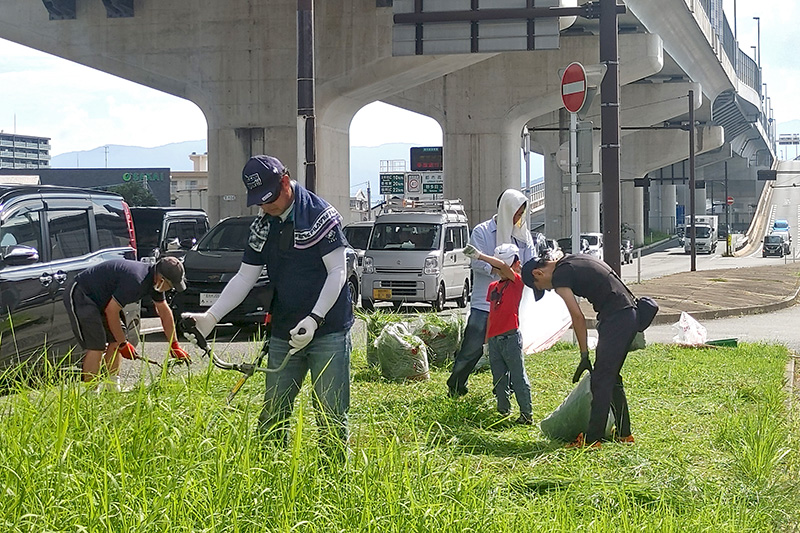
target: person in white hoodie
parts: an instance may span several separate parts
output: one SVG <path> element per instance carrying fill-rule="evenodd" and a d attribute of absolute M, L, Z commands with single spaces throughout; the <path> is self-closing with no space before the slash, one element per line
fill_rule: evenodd
<path fill-rule="evenodd" d="M 449 397 L 456 397 L 468 394 L 467 379 L 483 353 L 490 305 L 485 296 L 491 282 L 501 279 L 499 271 L 484 261 L 472 260 L 471 265 L 473 276 L 472 294 L 478 296 L 471 298 L 470 311 L 461 347 L 456 354 L 450 377 L 447 381 Z M 506 189 L 498 199 L 497 214 L 490 219 L 477 225 L 472 231 L 470 242 L 479 252 L 489 256 L 493 255 L 495 248 L 503 244 L 512 244 L 518 247 L 520 260 L 522 264 L 533 258 L 538 256 L 536 242 L 528 229 L 526 212 L 527 208 L 527 199 L 523 193 L 515 189 Z"/>

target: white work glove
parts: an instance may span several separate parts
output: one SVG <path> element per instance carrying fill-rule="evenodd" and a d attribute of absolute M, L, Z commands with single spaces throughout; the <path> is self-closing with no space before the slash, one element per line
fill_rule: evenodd
<path fill-rule="evenodd" d="M 182 318 L 192 318 L 195 320 L 197 329 L 204 338 L 208 338 L 219 320 L 214 315 L 209 312 L 199 313 L 187 313 L 189 312 L 180 314 Z M 197 340 L 193 333 L 185 332 L 184 337 L 194 345 L 197 346 Z"/>
<path fill-rule="evenodd" d="M 468 244 L 463 248 L 463 252 L 465 256 L 471 259 L 478 259 L 480 254 L 479 250 L 472 245 Z"/>
<path fill-rule="evenodd" d="M 310 316 L 308 316 L 303 319 L 289 332 L 291 337 L 290 338 L 289 343 L 292 348 L 299 350 L 305 347 L 311 341 L 318 326 L 316 321 Z"/>

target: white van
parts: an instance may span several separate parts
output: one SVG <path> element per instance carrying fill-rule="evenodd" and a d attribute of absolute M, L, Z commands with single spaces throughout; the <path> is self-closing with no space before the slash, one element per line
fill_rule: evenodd
<path fill-rule="evenodd" d="M 470 261 L 463 253 L 464 246 L 468 244 L 469 230 L 467 218 L 460 200 L 418 201 L 391 201 L 385 205 L 382 213 L 376 217 L 363 261 L 362 306 L 368 310 L 373 310 L 375 301 L 391 301 L 396 307 L 405 302 L 426 302 L 431 304 L 436 311 L 441 311 L 447 300 L 456 300 L 460 307 L 466 307 L 470 292 Z"/>
<path fill-rule="evenodd" d="M 603 234 L 598 232 L 594 233 L 581 233 L 581 239 L 585 239 L 588 243 L 588 248 L 585 253 L 592 255 L 601 261 L 604 260 L 603 247 Z"/>

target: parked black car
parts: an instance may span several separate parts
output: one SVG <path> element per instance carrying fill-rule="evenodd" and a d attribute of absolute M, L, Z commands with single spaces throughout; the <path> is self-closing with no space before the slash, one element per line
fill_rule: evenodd
<path fill-rule="evenodd" d="M 137 253 L 140 260 L 154 263 L 157 259 L 163 255 L 182 257 L 209 229 L 208 215 L 201 209 L 192 209 L 172 207 L 131 207 L 130 210 L 136 235 L 137 245 Z"/>
<path fill-rule="evenodd" d="M 184 265 L 188 289 L 174 295 L 171 304 L 175 317 L 179 317 L 182 312 L 204 312 L 217 300 L 225 285 L 239 271 L 243 253 L 248 242 L 249 228 L 256 216 L 240 216 L 227 218 L 214 225 L 194 248 L 188 251 L 184 257 Z M 253 326 L 265 324 L 270 307 L 273 292 L 265 266 L 258 281 L 242 303 L 221 319 L 219 323 L 230 323 L 237 326 Z M 358 301 L 360 282 L 356 270 L 357 256 L 351 249 L 348 254 L 348 285 L 353 301 Z"/>
<path fill-rule="evenodd" d="M 0 324 L 0 371 L 21 364 L 37 366 L 45 359 L 67 366 L 76 365 L 82 360 L 83 350 L 69 351 L 76 344 L 62 300 L 65 289 L 80 272 L 103 261 L 113 259 L 136 259 L 134 231 L 128 207 L 120 195 L 94 190 L 63 187 L 27 185 L 0 185 Z M 140 319 L 138 303 L 126 306 L 124 316 L 129 343 L 137 345 Z"/>
<path fill-rule="evenodd" d="M 173 256 L 182 258 L 185 254 L 209 229 L 208 215 L 202 209 L 191 209 L 171 207 L 131 207 L 130 210 L 136 235 L 137 255 L 140 261 L 153 264 L 162 256 Z M 143 317 L 152 317 L 157 316 L 151 299 L 148 294 L 141 302 L 141 313 Z M 170 299 L 172 295 L 168 294 L 166 298 Z"/>

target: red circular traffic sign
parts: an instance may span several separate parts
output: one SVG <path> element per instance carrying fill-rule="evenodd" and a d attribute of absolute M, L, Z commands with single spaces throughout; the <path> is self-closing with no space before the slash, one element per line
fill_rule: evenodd
<path fill-rule="evenodd" d="M 729 196 L 727 198 L 727 205 L 733 205 L 734 201 L 734 198 Z"/>
<path fill-rule="evenodd" d="M 572 62 L 564 71 L 561 77 L 561 83 L 562 101 L 566 109 L 570 112 L 575 113 L 579 111 L 586 101 L 586 75 L 584 67 L 579 62 Z"/>

